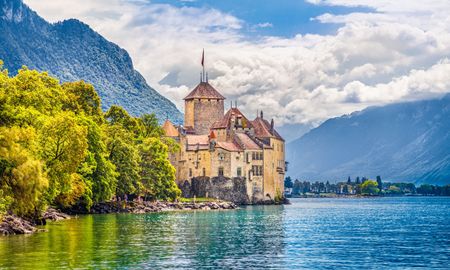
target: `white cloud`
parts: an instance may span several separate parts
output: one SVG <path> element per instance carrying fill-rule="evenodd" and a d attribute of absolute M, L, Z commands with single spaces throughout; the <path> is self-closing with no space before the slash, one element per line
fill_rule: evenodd
<path fill-rule="evenodd" d="M 319 123 L 327 118 L 362 109 L 368 106 L 434 97 L 450 91 L 450 3 L 446 1 L 377 1 L 323 0 L 309 1 L 323 5 L 368 6 L 374 10 L 370 13 L 353 13 L 345 15 L 324 14 L 313 19 L 325 23 L 341 23 L 339 30 L 334 35 L 298 35 L 292 38 L 266 37 L 254 40 L 243 35 L 241 31 L 245 23 L 238 18 L 211 8 L 176 7 L 165 4 L 150 4 L 143 1 L 91 0 L 24 0 L 47 20 L 54 21 L 74 17 L 86 22 L 103 35 L 127 50 L 131 55 L 137 68 L 151 85 L 182 108 L 182 98 L 199 80 L 201 49 L 206 49 L 206 63 L 211 83 L 231 100 L 236 100 L 249 116 L 253 116 L 257 109 L 263 109 L 268 117 L 275 117 L 278 123 Z M 259 27 L 271 27 L 269 22 Z"/>
<path fill-rule="evenodd" d="M 262 28 L 269 28 L 273 27 L 273 24 L 269 23 L 270 22 L 266 22 L 264 23 L 260 23 L 256 25 L 257 27 Z"/>

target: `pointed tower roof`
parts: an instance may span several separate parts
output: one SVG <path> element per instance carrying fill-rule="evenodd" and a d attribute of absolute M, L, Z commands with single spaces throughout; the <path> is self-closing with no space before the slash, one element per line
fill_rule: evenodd
<path fill-rule="evenodd" d="M 225 98 L 214 88 L 207 82 L 202 82 L 193 89 L 184 99 L 185 100 L 198 99 L 217 99 L 224 100 Z"/>
<path fill-rule="evenodd" d="M 228 110 L 228 111 L 223 117 L 223 118 L 217 121 L 213 124 L 211 128 L 214 129 L 230 128 L 231 126 L 231 121 L 234 115 L 236 117 L 241 117 L 243 125 L 248 128 L 253 128 L 252 124 L 238 108 L 232 108 Z"/>
<path fill-rule="evenodd" d="M 175 137 L 179 136 L 179 133 L 176 127 L 168 120 L 166 120 L 163 125 L 162 128 L 164 131 L 166 136 L 171 137 Z"/>
<path fill-rule="evenodd" d="M 281 136 L 273 127 L 272 123 L 270 123 L 265 119 L 261 117 L 257 117 L 255 120 L 251 121 L 252 124 L 254 128 L 256 137 L 261 138 L 265 138 L 274 137 L 280 140 L 284 141 L 284 140 Z"/>

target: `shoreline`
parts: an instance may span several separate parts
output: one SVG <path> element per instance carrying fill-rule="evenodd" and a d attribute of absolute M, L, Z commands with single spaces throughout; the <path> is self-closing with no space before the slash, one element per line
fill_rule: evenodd
<path fill-rule="evenodd" d="M 410 194 L 387 195 L 370 195 L 352 194 L 348 195 L 340 194 L 326 193 L 323 193 L 319 194 L 314 194 L 296 195 L 287 197 L 287 199 L 309 198 L 382 198 L 403 197 L 450 197 L 448 196 L 426 195 Z"/>
<path fill-rule="evenodd" d="M 0 223 L 0 237 L 5 236 L 23 234 L 32 234 L 38 232 L 45 232 L 45 230 L 37 227 L 41 225 L 45 225 L 48 221 L 52 222 L 74 218 L 79 215 L 102 214 L 127 213 L 134 214 L 139 214 L 156 213 L 178 211 L 193 211 L 200 210 L 204 211 L 225 210 L 230 210 L 237 209 L 239 206 L 231 202 L 222 201 L 200 202 L 162 202 L 158 201 L 154 202 L 114 202 L 112 201 L 99 203 L 93 206 L 89 211 L 82 208 L 76 209 L 74 208 L 61 211 L 53 208 L 48 208 L 44 213 L 40 219 L 34 221 L 11 214 L 5 215 Z"/>

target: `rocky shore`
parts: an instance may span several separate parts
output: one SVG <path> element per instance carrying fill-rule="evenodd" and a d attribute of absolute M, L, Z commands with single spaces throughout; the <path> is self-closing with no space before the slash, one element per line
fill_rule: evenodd
<path fill-rule="evenodd" d="M 33 232 L 42 231 L 35 226 L 40 225 L 45 225 L 47 220 L 52 221 L 56 221 L 70 218 L 70 216 L 61 212 L 61 211 L 51 208 L 49 208 L 43 215 L 41 219 L 35 220 L 30 220 L 13 215 L 6 215 L 0 223 L 0 235 L 28 234 L 35 233 Z"/>
<path fill-rule="evenodd" d="M 233 203 L 221 201 L 213 202 L 202 202 L 198 203 L 188 202 L 109 202 L 99 203 L 95 205 L 88 211 L 82 208 L 76 210 L 76 208 L 65 210 L 66 213 L 49 207 L 40 220 L 32 221 L 13 215 L 6 215 L 0 223 L 0 235 L 29 234 L 44 230 L 37 228 L 37 225 L 45 225 L 47 221 L 57 221 L 71 218 L 71 215 L 84 214 L 97 214 L 120 213 L 131 213 L 138 214 L 159 212 L 168 211 L 208 210 L 236 209 L 237 205 Z"/>
<path fill-rule="evenodd" d="M 109 202 L 99 203 L 95 205 L 91 208 L 89 212 L 81 209 L 73 209 L 69 210 L 69 214 L 96 214 L 119 213 L 133 213 L 137 214 L 168 211 L 207 210 L 234 209 L 238 208 L 236 204 L 230 202 L 220 201 L 215 202 L 201 202 L 197 203 L 189 202 Z"/>

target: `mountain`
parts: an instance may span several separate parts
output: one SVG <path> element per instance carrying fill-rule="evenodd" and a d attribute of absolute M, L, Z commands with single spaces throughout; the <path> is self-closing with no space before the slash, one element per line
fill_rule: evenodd
<path fill-rule="evenodd" d="M 24 64 L 30 68 L 48 72 L 62 81 L 68 81 L 83 80 L 93 84 L 101 97 L 103 110 L 107 110 L 111 105 L 116 104 L 122 106 L 133 115 L 137 116 L 146 113 L 155 112 L 160 119 L 168 118 L 177 123 L 181 123 L 182 116 L 173 103 L 148 86 L 142 75 L 134 69 L 132 61 L 128 53 L 114 43 L 110 42 L 94 31 L 87 25 L 75 19 L 71 19 L 53 24 L 47 22 L 20 0 L 0 0 L 0 59 L 4 61 L 4 66 L 13 76 Z"/>
<path fill-rule="evenodd" d="M 349 176 L 365 176 L 373 178 L 380 174 L 385 181 L 442 184 L 450 184 L 450 94 L 440 99 L 396 104 L 380 107 L 372 107 L 365 110 L 329 120 L 287 145 L 287 159 L 290 163 L 288 174 L 295 178 L 314 180 L 345 180 Z"/>
<path fill-rule="evenodd" d="M 308 124 L 286 124 L 282 126 L 276 127 L 276 129 L 284 139 L 287 143 L 291 142 L 294 140 L 299 138 L 305 134 L 313 128 L 312 124 L 306 123 Z"/>

